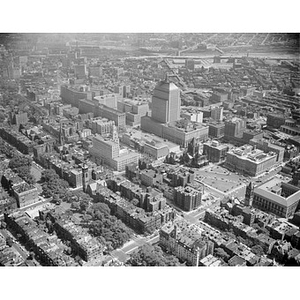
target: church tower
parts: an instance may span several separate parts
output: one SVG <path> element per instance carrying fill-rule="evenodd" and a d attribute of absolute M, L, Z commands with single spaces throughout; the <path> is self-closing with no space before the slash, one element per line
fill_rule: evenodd
<path fill-rule="evenodd" d="M 119 140 L 117 128 L 114 124 L 113 126 L 112 139 L 115 143 L 119 144 Z"/>
<path fill-rule="evenodd" d="M 59 143 L 62 147 L 64 144 L 64 138 L 62 126 L 62 123 L 60 123 L 59 139 Z"/>
<path fill-rule="evenodd" d="M 88 166 L 84 163 L 82 167 L 82 180 L 83 192 L 86 192 L 87 184 L 88 186 L 89 181 Z"/>
<path fill-rule="evenodd" d="M 245 202 L 245 206 L 252 206 L 254 191 L 254 186 L 252 182 L 250 182 L 248 186 L 246 188 L 245 199 L 244 204 Z"/>

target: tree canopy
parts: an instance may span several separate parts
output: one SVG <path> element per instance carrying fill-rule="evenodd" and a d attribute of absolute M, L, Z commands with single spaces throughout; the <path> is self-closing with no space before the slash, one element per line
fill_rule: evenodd
<path fill-rule="evenodd" d="M 26 156 L 16 155 L 10 160 L 9 164 L 9 168 L 13 169 L 17 169 L 17 168 L 26 166 L 31 168 L 32 160 L 30 157 Z"/>
<path fill-rule="evenodd" d="M 179 261 L 175 256 L 171 255 L 166 255 L 159 246 L 155 246 L 147 244 L 145 244 L 139 248 L 137 252 L 132 255 L 129 261 L 129 264 L 133 266 L 180 266 L 180 262 Z"/>
<path fill-rule="evenodd" d="M 90 233 L 97 237 L 102 237 L 105 241 L 106 246 L 111 250 L 121 247 L 125 243 L 129 240 L 132 234 L 132 230 L 127 227 L 123 222 L 115 217 L 110 215 L 110 211 L 109 207 L 105 204 L 101 203 L 95 203 L 88 209 L 87 213 L 92 217 L 91 221 L 87 225 L 89 229 Z"/>
<path fill-rule="evenodd" d="M 221 248 L 215 248 L 214 253 L 216 256 L 220 258 L 226 262 L 230 259 L 230 255 L 227 253 Z"/>
<path fill-rule="evenodd" d="M 35 179 L 31 173 L 30 168 L 31 170 L 32 161 L 31 157 L 25 156 L 15 153 L 15 154 L 10 161 L 8 167 L 12 169 L 15 172 L 23 179 L 30 184 L 34 184 L 35 183 Z"/>
<path fill-rule="evenodd" d="M 264 249 L 259 245 L 254 245 L 251 249 L 251 251 L 255 254 L 260 257 L 261 256 L 265 254 L 264 251 Z"/>
<path fill-rule="evenodd" d="M 0 123 L 2 123 L 5 119 L 6 118 L 4 113 L 2 112 L 0 112 Z"/>
<path fill-rule="evenodd" d="M 43 192 L 46 197 L 52 197 L 56 194 L 61 198 L 65 197 L 68 191 L 69 183 L 64 180 L 59 178 L 59 177 L 55 172 L 55 171 L 50 169 L 48 170 L 44 170 L 41 177 L 42 183 Z"/>

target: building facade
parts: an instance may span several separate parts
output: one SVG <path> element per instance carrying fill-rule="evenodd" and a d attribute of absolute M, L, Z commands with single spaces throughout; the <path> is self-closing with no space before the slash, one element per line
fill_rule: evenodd
<path fill-rule="evenodd" d="M 197 209 L 201 204 L 202 196 L 204 191 L 198 190 L 190 186 L 186 186 L 186 187 L 179 186 L 174 189 L 174 202 L 177 206 L 186 211 L 191 211 Z"/>
<path fill-rule="evenodd" d="M 208 131 L 209 136 L 213 137 L 214 138 L 218 138 L 216 139 L 223 137 L 225 132 L 225 124 L 223 122 L 217 123 L 213 122 L 215 123 L 209 123 L 209 133 Z"/>
<path fill-rule="evenodd" d="M 98 164 L 105 164 L 117 171 L 124 171 L 127 164 L 134 163 L 138 163 L 139 157 L 140 159 L 140 154 L 129 150 L 125 149 L 120 150 L 119 143 L 111 140 L 106 140 L 98 135 L 93 138 L 93 147 L 89 149 L 89 151 L 94 160 Z"/>
<path fill-rule="evenodd" d="M 215 163 L 219 163 L 223 161 L 225 161 L 227 153 L 229 150 L 229 145 L 225 144 L 221 144 L 217 141 L 210 141 L 203 144 L 203 154 L 207 156 L 207 159 L 211 162 Z"/>
<path fill-rule="evenodd" d="M 256 149 L 249 145 L 246 145 L 241 147 L 230 150 L 227 154 L 225 165 L 231 170 L 239 172 L 243 174 L 246 174 L 254 177 L 266 171 L 271 168 L 276 164 L 277 158 L 277 154 L 273 152 L 265 153 L 261 150 Z"/>
<path fill-rule="evenodd" d="M 163 123 L 167 123 L 179 120 L 180 118 L 180 107 L 181 103 L 180 96 L 180 91 L 178 87 L 174 83 L 170 82 L 166 79 L 159 83 L 155 88 L 153 92 L 152 103 L 152 118 L 156 121 Z"/>
<path fill-rule="evenodd" d="M 263 184 L 253 189 L 253 197 L 252 206 L 259 209 L 267 212 L 272 213 L 279 217 L 288 218 L 292 216 L 295 212 L 297 207 L 300 200 L 300 188 L 292 185 L 288 183 L 282 182 L 280 178 L 275 177 Z"/>
<path fill-rule="evenodd" d="M 201 230 L 195 226 L 189 226 L 183 222 L 179 222 L 175 223 L 169 223 L 163 226 L 160 231 L 159 236 L 159 243 L 162 248 L 170 252 L 178 258 L 179 260 L 187 262 L 188 265 L 199 266 L 199 261 L 208 255 L 213 254 L 214 246 L 213 242 L 210 241 L 201 237 Z"/>

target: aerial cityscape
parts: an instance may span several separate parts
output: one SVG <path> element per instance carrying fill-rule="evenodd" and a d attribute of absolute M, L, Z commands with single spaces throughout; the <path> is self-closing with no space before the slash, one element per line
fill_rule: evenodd
<path fill-rule="evenodd" d="M 168 266 L 194 267 L 237 266 L 300 266 L 300 33 L 0 33 L 0 266 L 8 267 L 17 266 L 123 266 L 127 267 Z"/>

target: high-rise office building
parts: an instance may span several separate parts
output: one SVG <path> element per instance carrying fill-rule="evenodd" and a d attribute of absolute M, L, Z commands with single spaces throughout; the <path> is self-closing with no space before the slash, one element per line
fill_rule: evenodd
<path fill-rule="evenodd" d="M 177 144 L 182 145 L 182 147 L 186 147 L 190 141 L 194 138 L 198 141 L 207 139 L 208 135 L 208 126 L 186 120 L 181 120 L 180 115 L 180 106 L 181 102 L 179 89 L 175 84 L 168 81 L 168 77 L 166 79 L 158 84 L 153 91 L 152 104 L 152 114 L 150 118 L 148 115 L 141 117 L 141 129 L 146 132 L 148 132 L 161 137 Z"/>
<path fill-rule="evenodd" d="M 152 119 L 162 123 L 169 123 L 180 119 L 180 106 L 181 102 L 180 97 L 180 91 L 178 87 L 174 83 L 170 82 L 166 76 L 166 79 L 158 84 L 155 88 L 153 92 L 152 103 Z"/>
<path fill-rule="evenodd" d="M 211 118 L 216 121 L 222 121 L 223 119 L 223 107 L 214 107 L 212 108 L 211 109 Z"/>
<path fill-rule="evenodd" d="M 225 128 L 224 135 L 225 133 L 225 138 L 229 139 L 233 137 L 236 137 L 242 134 L 246 127 L 246 123 L 245 119 L 241 119 L 235 117 L 230 120 L 225 121 Z"/>
<path fill-rule="evenodd" d="M 74 70 L 76 78 L 81 79 L 81 78 L 85 78 L 87 75 L 87 71 L 86 64 L 83 64 L 79 65 L 74 65 Z"/>

